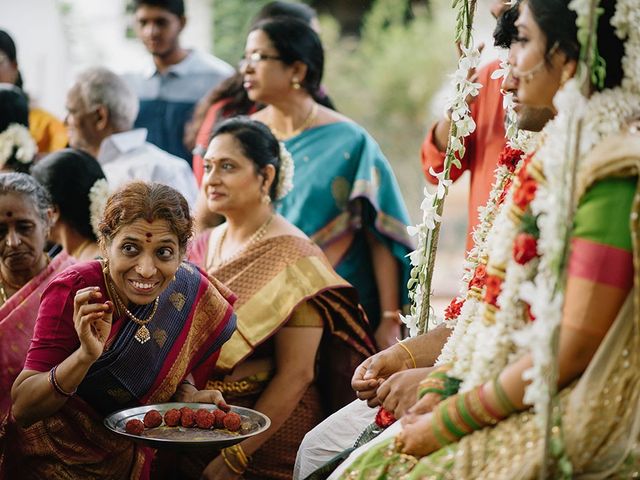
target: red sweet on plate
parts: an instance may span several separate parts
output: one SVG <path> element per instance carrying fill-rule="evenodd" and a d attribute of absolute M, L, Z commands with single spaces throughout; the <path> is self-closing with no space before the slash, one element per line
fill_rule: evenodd
<path fill-rule="evenodd" d="M 199 428 L 206 429 L 210 429 L 214 425 L 215 417 L 213 413 L 205 409 L 198 409 L 195 413 L 195 420 L 196 424 Z"/>
<path fill-rule="evenodd" d="M 195 426 L 195 412 L 191 408 L 187 407 L 182 407 L 180 410 L 180 422 L 182 426 L 187 428 Z"/>
<path fill-rule="evenodd" d="M 180 423 L 181 417 L 181 413 L 177 409 L 173 408 L 166 411 L 164 415 L 164 421 L 167 426 L 172 427 L 177 427 Z"/>
<path fill-rule="evenodd" d="M 159 427 L 162 423 L 163 418 L 159 411 L 154 409 L 147 412 L 144 417 L 143 423 L 146 428 L 152 428 Z"/>
<path fill-rule="evenodd" d="M 223 411 L 219 409 L 217 409 L 212 412 L 215 418 L 214 420 L 214 424 L 215 428 L 221 428 L 219 429 L 225 428 L 224 425 L 224 418 L 225 418 L 227 414 Z"/>
<path fill-rule="evenodd" d="M 232 432 L 238 431 L 240 428 L 242 419 L 237 413 L 233 412 L 228 412 L 223 421 L 225 428 Z"/>
<path fill-rule="evenodd" d="M 145 428 L 144 423 L 138 419 L 132 419 L 127 421 L 125 427 L 125 431 L 130 434 L 137 435 L 141 435 Z"/>

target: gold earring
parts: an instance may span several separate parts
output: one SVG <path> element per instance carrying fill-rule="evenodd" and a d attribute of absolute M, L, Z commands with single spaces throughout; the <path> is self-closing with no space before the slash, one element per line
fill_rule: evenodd
<path fill-rule="evenodd" d="M 292 80 L 292 86 L 294 90 L 299 90 L 301 87 L 301 85 L 297 77 L 294 77 Z"/>
<path fill-rule="evenodd" d="M 108 259 L 105 259 L 104 261 L 103 270 L 102 268 L 103 273 L 105 276 L 109 275 L 109 270 Z"/>
<path fill-rule="evenodd" d="M 261 199 L 262 204 L 269 205 L 271 202 L 271 196 L 270 198 L 269 194 L 264 194 Z"/>
<path fill-rule="evenodd" d="M 567 81 L 571 78 L 571 74 L 570 73 L 567 69 L 563 69 L 561 74 L 560 85 L 561 87 L 564 86 Z"/>

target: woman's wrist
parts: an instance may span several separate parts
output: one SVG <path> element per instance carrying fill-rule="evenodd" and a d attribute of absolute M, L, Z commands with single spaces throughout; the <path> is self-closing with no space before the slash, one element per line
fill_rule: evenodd
<path fill-rule="evenodd" d="M 402 322 L 400 316 L 401 312 L 402 311 L 398 309 L 396 310 L 386 310 L 382 311 L 381 316 L 381 321 L 385 321 L 392 322 L 398 325 L 402 325 Z"/>
<path fill-rule="evenodd" d="M 221 455 L 227 467 L 233 472 L 241 476 L 247 469 L 251 458 L 247 456 L 240 444 L 237 444 L 230 447 L 225 448 L 221 450 Z"/>
<path fill-rule="evenodd" d="M 88 368 L 92 366 L 99 357 L 99 355 L 96 357 L 95 355 L 88 352 L 84 349 L 81 344 L 76 353 L 76 360 L 80 366 Z"/>
<path fill-rule="evenodd" d="M 50 370 L 48 376 L 48 380 L 51 386 L 55 392 L 61 396 L 66 397 L 72 397 L 77 392 L 77 387 L 69 390 L 65 389 L 59 382 L 56 372 L 57 372 L 58 365 L 54 365 Z"/>
<path fill-rule="evenodd" d="M 406 344 L 402 341 L 398 341 L 394 347 L 402 351 L 401 355 L 403 359 L 402 361 L 404 366 L 404 369 L 409 370 L 407 369 L 417 368 L 417 364 L 414 356 L 412 352 Z"/>

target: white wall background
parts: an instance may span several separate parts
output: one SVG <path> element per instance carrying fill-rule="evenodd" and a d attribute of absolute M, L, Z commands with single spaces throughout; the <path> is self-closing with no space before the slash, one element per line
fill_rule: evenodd
<path fill-rule="evenodd" d="M 125 12 L 126 0 L 18 0 L 0 0 L 0 27 L 12 36 L 17 46 L 19 67 L 25 81 L 25 89 L 36 103 L 62 118 L 66 112 L 64 108 L 66 92 L 78 72 L 89 66 L 103 65 L 119 73 L 142 70 L 151 65 L 151 59 L 138 39 L 126 39 L 127 24 L 132 21 Z M 186 0 L 187 25 L 181 37 L 182 46 L 211 51 L 212 8 L 210 0 Z"/>

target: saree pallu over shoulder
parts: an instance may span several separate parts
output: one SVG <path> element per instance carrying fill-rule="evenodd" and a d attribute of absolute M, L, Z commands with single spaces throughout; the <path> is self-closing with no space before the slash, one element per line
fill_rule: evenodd
<path fill-rule="evenodd" d="M 233 316 L 229 302 L 197 267 L 186 262 L 181 264 L 171 284 L 160 296 L 154 319 L 147 325 L 152 339 L 144 344 L 133 340 L 139 326 L 129 321 L 119 322 L 114 326 L 116 331 L 109 343 L 109 347 L 92 367 L 78 389 L 78 394 L 100 413 L 107 414 L 119 409 L 150 403 L 167 402 L 175 392 L 179 384 L 190 372 L 202 382 L 206 374 L 201 374 L 198 370 L 206 367 L 212 356 L 230 336 L 234 327 Z"/>
<path fill-rule="evenodd" d="M 364 129 L 351 122 L 339 122 L 309 129 L 285 142 L 295 161 L 294 190 L 279 203 L 278 210 L 285 218 L 302 230 L 324 250 L 329 246 L 362 230 L 370 231 L 391 251 L 401 267 L 401 282 L 400 298 L 403 303 L 407 302 L 406 283 L 409 277 L 409 262 L 406 256 L 415 247 L 407 232 L 409 218 L 397 181 L 389 164 L 376 142 Z M 360 235 L 351 243 L 349 251 L 345 251 L 342 259 L 335 267 L 337 272 L 353 285 L 361 295 L 361 303 L 366 306 L 375 289 L 371 272 L 362 268 L 370 263 L 364 238 Z M 372 314 L 371 309 L 366 307 L 368 313 Z"/>
<path fill-rule="evenodd" d="M 339 338 L 360 355 L 367 356 L 373 353 L 374 349 L 367 323 L 358 305 L 353 288 L 333 270 L 319 248 L 307 239 L 291 236 L 282 236 L 264 240 L 254 246 L 241 257 L 209 273 L 219 280 L 236 293 L 239 299 L 236 304 L 237 328 L 229 341 L 223 347 L 215 370 L 220 373 L 228 372 L 253 353 L 258 346 L 273 336 L 288 320 L 296 307 L 307 301 L 323 314 L 331 335 Z"/>
<path fill-rule="evenodd" d="M 11 402 L 10 393 L 12 385 L 23 366 L 36 321 L 42 293 L 51 279 L 68 266 L 75 263 L 75 259 L 65 252 L 61 252 L 37 275 L 12 296 L 0 308 L 0 425 L 4 422 L 8 414 Z"/>

